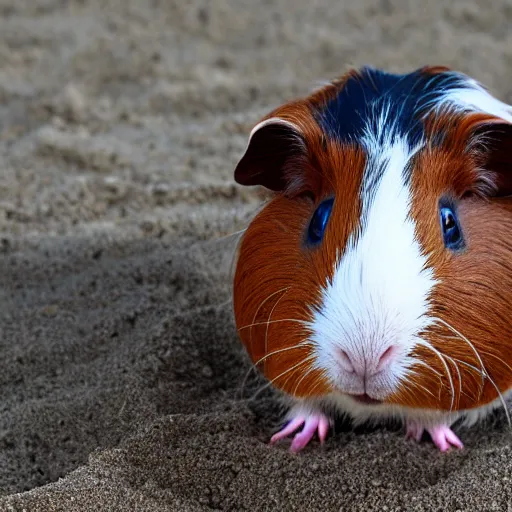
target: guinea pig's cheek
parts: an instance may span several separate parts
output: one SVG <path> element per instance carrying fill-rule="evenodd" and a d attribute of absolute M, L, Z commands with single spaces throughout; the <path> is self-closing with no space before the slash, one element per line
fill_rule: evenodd
<path fill-rule="evenodd" d="M 301 215 L 298 219 L 295 210 L 289 200 L 277 201 L 259 215 L 248 229 L 242 241 L 234 281 L 234 310 L 238 333 L 251 359 L 256 366 L 275 387 L 295 396 L 308 396 L 326 394 L 328 385 L 321 369 L 316 367 L 316 353 L 314 345 L 310 341 L 310 330 L 308 326 L 311 318 L 309 306 L 317 300 L 319 286 L 315 280 L 316 273 L 312 262 L 303 251 L 302 244 L 305 220 Z"/>
<path fill-rule="evenodd" d="M 421 402 L 437 409 L 448 410 L 462 410 L 478 408 L 495 401 L 501 402 L 500 392 L 502 396 L 512 388 L 512 372 L 510 366 L 510 342 L 512 335 L 509 312 L 512 301 L 512 267 L 509 254 L 499 253 L 508 241 L 508 235 L 497 245 L 491 238 L 499 229 L 489 229 L 491 220 L 497 216 L 485 217 L 485 212 L 477 212 L 479 216 L 474 219 L 461 218 L 469 233 L 467 250 L 452 256 L 438 270 L 439 282 L 432 292 L 432 316 L 437 322 L 424 333 L 424 344 L 416 348 L 412 356 L 419 364 L 413 368 L 418 385 L 426 389 L 433 395 L 429 398 L 423 395 Z M 508 234 L 512 229 L 512 219 L 503 231 Z"/>

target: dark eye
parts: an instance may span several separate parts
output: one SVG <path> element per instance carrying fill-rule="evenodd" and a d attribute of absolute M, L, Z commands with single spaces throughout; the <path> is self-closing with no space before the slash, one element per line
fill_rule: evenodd
<path fill-rule="evenodd" d="M 330 216 L 334 200 L 332 198 L 322 202 L 317 208 L 313 215 L 308 228 L 307 240 L 309 244 L 317 244 L 322 240 L 327 223 Z"/>
<path fill-rule="evenodd" d="M 444 244 L 448 249 L 457 250 L 462 248 L 464 244 L 459 223 L 454 210 L 450 207 L 440 207 L 440 218 Z"/>

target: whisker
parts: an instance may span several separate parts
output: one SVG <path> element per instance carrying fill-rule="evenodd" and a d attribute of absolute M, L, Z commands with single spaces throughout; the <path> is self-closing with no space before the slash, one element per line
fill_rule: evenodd
<path fill-rule="evenodd" d="M 456 370 L 458 375 L 459 385 L 459 399 L 460 401 L 460 396 L 462 393 L 462 380 L 460 370 L 457 364 L 454 359 L 449 356 L 445 354 L 444 353 L 444 357 L 446 357 L 448 361 L 452 362 L 455 367 Z"/>
<path fill-rule="evenodd" d="M 268 348 L 268 333 L 272 315 L 275 309 L 280 301 L 286 294 L 288 290 L 286 290 L 277 300 L 274 304 L 269 314 L 266 327 L 265 338 L 265 353 L 267 352 Z"/>
<path fill-rule="evenodd" d="M 291 288 L 288 286 L 276 291 L 271 294 L 265 299 L 262 302 L 257 309 L 253 318 L 253 324 L 251 324 L 242 328 L 238 329 L 238 332 L 245 328 L 252 327 L 256 325 L 263 325 L 263 323 L 260 324 L 254 323 L 259 312 L 262 306 L 270 299 L 277 294 L 281 292 L 286 292 Z M 251 367 L 244 378 L 240 392 L 240 396 L 243 396 L 243 392 L 245 385 L 246 381 L 252 370 L 256 368 L 255 366 L 251 366 Z M 252 348 L 252 328 L 250 332 L 249 344 Z M 265 344 L 265 350 L 266 352 L 267 339 L 266 337 Z M 268 332 L 268 322 L 267 324 L 267 334 Z M 271 312 L 272 315 L 273 308 Z"/>
<path fill-rule="evenodd" d="M 444 366 L 450 383 L 452 397 L 451 401 L 450 412 L 453 408 L 454 402 L 454 397 L 455 393 L 453 381 L 448 365 L 442 354 L 429 343 L 421 339 L 418 343 L 423 346 L 431 350 L 440 359 Z"/>
<path fill-rule="evenodd" d="M 265 384 L 256 391 L 247 401 L 250 402 L 254 400 L 261 392 L 270 387 L 271 387 L 271 384 L 272 383 L 268 382 Z"/>
<path fill-rule="evenodd" d="M 304 374 L 299 380 L 296 385 L 294 389 L 292 394 L 295 395 L 303 380 L 316 369 L 315 368 L 314 366 L 311 366 Z"/>
<path fill-rule="evenodd" d="M 480 376 L 482 375 L 482 370 L 473 365 L 470 364 L 466 362 L 456 358 L 451 358 L 454 362 L 458 362 L 459 364 L 463 364 L 473 370 Z M 480 385 L 479 388 L 478 397 L 476 397 L 477 400 L 481 395 L 483 390 L 482 389 Z M 475 397 L 472 397 L 466 393 L 464 393 L 467 397 L 471 399 L 475 398 Z"/>
<path fill-rule="evenodd" d="M 439 393 L 437 399 L 440 403 L 441 397 L 441 391 L 443 384 L 442 378 L 442 374 L 440 373 L 425 362 L 420 360 L 415 360 L 415 364 L 419 364 L 424 366 L 433 373 L 437 376 L 441 384 L 439 388 Z M 410 373 L 415 375 L 419 375 L 416 372 L 412 371 Z M 432 394 L 432 396 L 434 396 L 435 397 L 436 396 Z"/>
<path fill-rule="evenodd" d="M 323 383 L 323 379 L 325 379 L 325 375 L 323 373 L 319 375 L 310 390 L 310 394 L 311 394 Z"/>
<path fill-rule="evenodd" d="M 262 362 L 268 358 L 279 353 L 280 353 L 294 349 L 303 348 L 311 345 L 307 337 L 303 340 L 294 346 L 289 347 L 285 347 L 274 351 L 259 359 L 258 361 L 254 363 L 255 368 L 256 367 Z"/>
<path fill-rule="evenodd" d="M 471 364 L 456 358 L 454 358 L 455 360 L 456 361 L 470 368 L 476 372 L 480 375 L 482 375 L 482 370 Z M 485 373 L 484 376 L 486 376 Z"/>
<path fill-rule="evenodd" d="M 214 244 L 234 237 L 242 234 L 248 229 L 247 227 L 241 230 L 240 230 L 216 237 L 210 238 L 206 240 L 207 245 L 208 244 Z"/>
<path fill-rule="evenodd" d="M 425 362 L 420 360 L 415 360 L 415 364 L 419 364 L 424 366 L 431 371 L 436 375 L 437 375 L 440 380 L 442 380 L 442 374 L 440 373 Z"/>
<path fill-rule="evenodd" d="M 415 386 L 423 390 L 427 393 L 434 397 L 435 399 L 435 395 L 429 390 L 425 386 L 418 384 L 420 383 L 415 382 Z"/>
<path fill-rule="evenodd" d="M 417 381 L 413 380 L 413 387 L 417 387 L 421 389 L 422 389 L 433 397 L 436 398 L 434 394 L 424 386 L 418 383 Z M 410 370 L 409 375 L 420 376 L 415 372 Z"/>
<path fill-rule="evenodd" d="M 285 287 L 281 289 L 276 291 L 271 294 L 265 299 L 262 302 L 257 309 L 253 318 L 253 324 L 245 327 L 250 327 L 254 326 L 254 322 L 256 321 L 256 318 L 262 306 L 271 298 L 275 295 L 279 293 L 284 291 L 284 292 L 288 291 L 290 287 Z M 249 342 L 252 348 L 252 330 L 251 328 L 250 334 L 250 338 Z M 238 331 L 242 330 L 242 328 L 241 327 Z"/>
<path fill-rule="evenodd" d="M 314 359 L 314 355 L 310 355 L 298 363 L 291 367 L 286 370 L 276 377 L 270 381 L 270 384 L 272 384 L 285 375 L 306 363 Z"/>
<path fill-rule="evenodd" d="M 416 396 L 414 395 L 413 391 L 410 387 L 406 386 L 405 386 L 402 391 L 403 392 L 404 392 L 406 396 L 410 398 L 411 402 L 411 403 L 415 403 Z"/>
<path fill-rule="evenodd" d="M 226 239 L 231 237 L 236 236 L 245 232 L 248 228 L 247 227 L 245 228 L 235 232 L 230 233 L 220 237 L 216 238 L 215 241 L 218 241 Z"/>
<path fill-rule="evenodd" d="M 487 372 L 484 365 L 479 353 L 474 346 L 467 337 L 466 337 L 456 329 L 443 319 L 435 317 L 437 318 L 435 320 L 441 323 L 451 330 L 455 334 L 457 335 L 464 341 L 468 344 L 475 354 L 478 360 L 480 365 L 486 374 Z M 484 376 L 482 373 L 482 388 L 484 384 Z"/>
<path fill-rule="evenodd" d="M 486 371 L 485 374 L 472 365 L 469 364 L 463 361 L 458 361 L 462 364 L 464 364 L 479 372 L 490 381 L 493 386 L 498 394 L 506 416 L 509 427 L 512 428 L 512 423 L 509 411 L 506 403 L 503 396 L 498 387 L 494 381 Z"/>
<path fill-rule="evenodd" d="M 273 320 L 269 322 L 258 322 L 244 326 L 239 328 L 238 331 L 248 328 L 261 325 L 264 325 L 282 322 L 292 322 L 299 323 L 303 325 L 307 324 L 307 322 L 303 320 L 295 319 L 279 319 L 277 320 Z"/>
<path fill-rule="evenodd" d="M 492 357 L 498 360 L 504 365 L 512 372 L 512 367 L 505 362 L 505 361 L 495 354 L 491 353 L 492 352 L 481 351 L 481 353 Z"/>
<path fill-rule="evenodd" d="M 306 337 L 297 344 L 290 347 L 286 347 L 279 349 L 267 354 L 251 365 L 250 369 L 247 372 L 243 380 L 240 391 L 240 396 L 243 396 L 243 391 L 245 387 L 247 379 L 252 371 L 257 370 L 257 366 L 268 358 L 279 353 L 291 350 L 305 347 L 309 345 L 309 341 Z"/>
<path fill-rule="evenodd" d="M 457 363 L 458 360 L 444 354 L 445 357 L 451 361 L 454 365 L 458 374 L 459 382 L 459 400 L 460 402 L 460 396 L 463 395 L 471 399 L 473 398 L 465 392 L 463 391 L 462 378 L 462 373 L 461 375 L 460 369 Z"/>
<path fill-rule="evenodd" d="M 501 392 L 499 388 L 488 372 L 478 352 L 471 342 L 468 339 L 452 326 L 448 323 L 441 319 L 437 318 L 438 321 L 440 321 L 467 343 L 473 350 L 478 359 L 480 364 L 482 368 L 481 374 L 482 380 L 482 389 L 481 393 L 483 393 L 484 379 L 487 377 L 498 394 L 502 405 L 506 415 L 508 424 L 511 429 L 512 427 L 512 423 L 509 411 L 507 405 Z"/>
<path fill-rule="evenodd" d="M 304 364 L 315 358 L 312 356 L 308 356 L 308 357 L 304 359 L 295 365 L 290 368 L 289 368 L 273 379 L 266 384 L 250 397 L 249 401 L 251 401 L 255 399 L 262 391 L 273 385 L 275 381 Z"/>

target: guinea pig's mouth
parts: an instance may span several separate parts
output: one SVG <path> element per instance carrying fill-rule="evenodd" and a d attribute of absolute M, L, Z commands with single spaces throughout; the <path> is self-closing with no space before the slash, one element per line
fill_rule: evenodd
<path fill-rule="evenodd" d="M 348 395 L 357 402 L 368 405 L 373 405 L 380 404 L 383 402 L 380 400 L 378 400 L 371 397 L 365 393 L 366 394 L 352 395 Z"/>

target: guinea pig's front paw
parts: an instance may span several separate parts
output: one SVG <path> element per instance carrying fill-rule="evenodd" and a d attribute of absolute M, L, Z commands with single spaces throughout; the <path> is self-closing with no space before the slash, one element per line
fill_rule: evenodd
<path fill-rule="evenodd" d="M 325 441 L 330 425 L 330 421 L 328 417 L 321 413 L 308 413 L 300 412 L 292 416 L 291 420 L 279 431 L 271 437 L 270 443 L 273 444 L 283 439 L 296 432 L 302 426 L 302 430 L 294 435 L 290 450 L 295 453 L 301 451 L 311 440 L 317 431 L 321 444 Z"/>
<path fill-rule="evenodd" d="M 448 451 L 452 446 L 461 449 L 463 448 L 463 444 L 460 440 L 448 425 L 443 425 L 443 424 L 432 427 L 425 427 L 419 422 L 412 420 L 408 420 L 406 428 L 406 438 L 413 438 L 418 442 L 420 441 L 424 431 L 427 431 L 431 437 L 434 444 L 438 448 L 443 452 Z"/>

